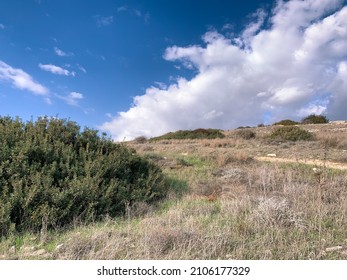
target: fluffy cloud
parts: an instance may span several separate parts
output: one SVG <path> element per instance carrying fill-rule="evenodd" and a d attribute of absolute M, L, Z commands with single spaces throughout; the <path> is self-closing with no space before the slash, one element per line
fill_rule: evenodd
<path fill-rule="evenodd" d="M 115 140 L 130 139 L 141 135 L 153 136 L 180 129 L 192 129 L 200 127 L 228 129 L 242 125 L 255 125 L 265 121 L 271 122 L 286 118 L 298 119 L 307 113 L 325 113 L 330 118 L 346 118 L 347 90 L 347 8 L 342 0 L 294 0 L 290 1 L 278 1 L 275 8 L 268 14 L 262 9 L 253 14 L 253 19 L 239 35 L 229 38 L 216 31 L 207 32 L 202 38 L 204 44 L 185 47 L 173 46 L 166 49 L 164 56 L 167 61 L 181 62 L 183 66 L 198 72 L 192 79 L 178 78 L 176 82 L 166 87 L 161 85 L 148 88 L 144 95 L 135 97 L 132 107 L 128 111 L 119 113 L 109 121 L 101 125 L 100 129 L 108 131 Z"/>
<path fill-rule="evenodd" d="M 0 61 L 0 80 L 3 80 L 9 82 L 15 87 L 22 90 L 27 90 L 31 92 L 36 95 L 39 95 L 44 97 L 48 103 L 50 103 L 49 94 L 50 96 L 49 91 L 47 88 L 35 81 L 34 81 L 32 77 L 21 69 L 11 67 L 11 66 L 2 61 Z"/>
<path fill-rule="evenodd" d="M 71 72 L 58 66 L 57 66 L 50 64 L 39 64 L 39 66 L 42 70 L 50 72 L 54 74 L 68 76 L 75 76 L 76 74 L 75 72 Z"/>

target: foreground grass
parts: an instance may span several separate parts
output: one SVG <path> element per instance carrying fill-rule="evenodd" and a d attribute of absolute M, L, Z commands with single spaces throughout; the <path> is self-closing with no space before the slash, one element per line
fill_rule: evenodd
<path fill-rule="evenodd" d="M 184 166 L 167 172 L 176 173 L 178 178 L 185 178 L 191 183 L 191 191 L 180 197 L 174 195 L 155 208 L 144 204 L 139 204 L 128 210 L 126 217 L 115 219 L 106 219 L 104 222 L 90 225 L 77 225 L 72 230 L 42 233 L 37 235 L 28 234 L 21 236 L 12 236 L 0 242 L 0 257 L 10 259 L 347 259 L 347 189 L 347 174 L 342 171 L 328 170 L 318 176 L 313 173 L 311 167 L 301 164 L 273 164 L 256 162 L 228 163 L 221 167 L 214 161 L 192 157 L 186 159 Z M 214 197 L 210 199 L 208 190 L 211 194 L 217 184 L 219 192 L 213 192 Z"/>

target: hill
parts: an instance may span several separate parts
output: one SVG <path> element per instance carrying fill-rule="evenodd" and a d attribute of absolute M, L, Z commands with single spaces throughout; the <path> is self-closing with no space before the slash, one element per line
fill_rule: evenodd
<path fill-rule="evenodd" d="M 114 218 L 90 225 L 76 224 L 75 229 L 62 232 L 51 232 L 44 243 L 40 244 L 40 234 L 31 234 L 9 238 L 0 242 L 0 254 L 5 258 L 31 259 L 36 258 L 69 259 L 345 259 L 347 255 L 347 169 L 347 122 L 297 126 L 314 135 L 312 139 L 292 141 L 269 137 L 277 127 L 273 126 L 241 129 L 223 131 L 225 138 L 215 139 L 168 139 L 151 142 L 128 142 L 123 145 L 136 150 L 138 154 L 161 168 L 164 174 L 171 178 L 175 190 L 170 192 L 167 198 L 156 206 L 145 203 L 139 203 L 128 208 L 125 217 Z M 247 130 L 253 132 L 255 137 L 245 137 L 246 133 L 239 133 Z M 41 255 L 35 255 L 39 250 L 43 250 Z"/>

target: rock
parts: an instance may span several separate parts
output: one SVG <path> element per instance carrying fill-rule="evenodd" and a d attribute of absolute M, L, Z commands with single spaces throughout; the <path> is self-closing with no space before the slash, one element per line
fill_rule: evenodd
<path fill-rule="evenodd" d="M 24 253 L 31 252 L 35 250 L 36 249 L 33 245 L 32 247 L 24 247 L 22 250 Z"/>
<path fill-rule="evenodd" d="M 267 157 L 276 157 L 278 155 L 274 154 L 270 153 L 271 154 L 267 154 Z"/>
<path fill-rule="evenodd" d="M 322 174 L 322 170 L 318 168 L 314 168 L 316 167 L 312 168 L 313 173 L 317 175 L 321 175 Z"/>
<path fill-rule="evenodd" d="M 326 252 L 332 252 L 341 250 L 345 247 L 341 246 L 333 246 L 335 247 L 330 247 L 325 249 Z"/>

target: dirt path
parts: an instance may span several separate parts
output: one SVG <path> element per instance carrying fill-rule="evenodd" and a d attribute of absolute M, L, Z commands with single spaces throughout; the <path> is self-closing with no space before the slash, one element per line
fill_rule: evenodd
<path fill-rule="evenodd" d="M 320 160 L 312 160 L 292 159 L 286 158 L 268 157 L 255 157 L 256 160 L 260 161 L 275 162 L 294 163 L 299 163 L 311 165 L 315 165 L 321 167 L 325 166 L 324 165 L 324 161 Z M 342 170 L 347 170 L 347 164 L 338 163 L 327 161 L 326 160 L 325 164 L 327 168 L 330 168 Z"/>

